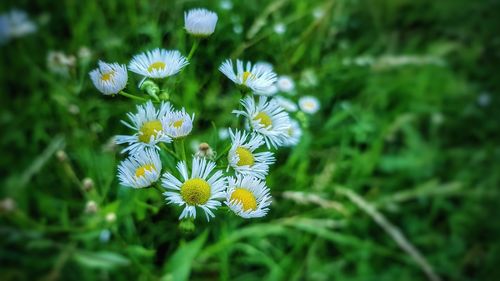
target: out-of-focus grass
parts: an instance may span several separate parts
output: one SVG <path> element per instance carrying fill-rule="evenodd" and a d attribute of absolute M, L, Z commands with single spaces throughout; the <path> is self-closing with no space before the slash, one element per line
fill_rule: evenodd
<path fill-rule="evenodd" d="M 494 280 L 498 279 L 499 226 L 496 214 L 500 173 L 498 94 L 500 87 L 497 73 L 500 46 L 498 13 L 500 1 L 413 1 L 399 0 L 353 1 L 233 1 L 231 10 L 222 10 L 220 1 L 38 1 L 0 2 L 2 12 L 15 6 L 26 10 L 41 23 L 38 33 L 1 46 L 0 85 L 1 167 L 1 197 L 15 200 L 16 209 L 1 214 L 0 271 L 1 280 L 96 280 L 127 279 L 150 280 L 424 280 L 437 277 L 423 273 L 423 265 L 395 238 L 399 232 L 405 244 L 415 249 L 442 280 Z M 281 151 L 268 180 L 274 200 L 270 214 L 263 219 L 247 221 L 223 217 L 208 224 L 198 219 L 196 232 L 186 236 L 178 230 L 177 213 L 160 200 L 154 190 L 132 190 L 117 186 L 116 165 L 121 157 L 109 138 L 126 130 L 119 122 L 134 105 L 126 99 L 103 97 L 92 86 L 86 74 L 98 58 L 126 63 L 135 52 L 161 46 L 186 52 L 191 43 L 183 31 L 183 10 L 200 6 L 215 10 L 220 15 L 216 33 L 198 49 L 195 60 L 183 74 L 189 83 L 179 84 L 172 99 L 197 115 L 196 132 L 213 139 L 212 121 L 219 127 L 230 126 L 239 96 L 216 69 L 224 58 L 232 56 L 255 61 L 264 60 L 273 63 L 278 73 L 291 75 L 298 84 L 298 95 L 316 95 L 323 107 L 310 121 L 301 143 L 294 149 Z M 90 61 L 79 60 L 68 79 L 48 72 L 45 59 L 50 49 L 76 54 L 83 45 L 93 51 Z M 83 213 L 88 200 L 95 200 L 100 208 L 95 216 Z M 84 192 L 82 180 L 87 177 L 96 183 L 90 192 Z M 277 22 L 286 24 L 286 33 L 279 35 L 272 29 Z M 66 151 L 68 160 L 60 161 L 55 155 L 58 150 Z M 109 213 L 117 213 L 115 222 L 105 219 Z M 317 83 L 307 83 L 315 76 Z"/>

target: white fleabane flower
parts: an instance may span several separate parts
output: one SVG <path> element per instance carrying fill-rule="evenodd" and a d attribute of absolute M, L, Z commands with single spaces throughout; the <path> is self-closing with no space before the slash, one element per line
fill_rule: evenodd
<path fill-rule="evenodd" d="M 223 175 L 222 171 L 214 171 L 216 166 L 214 162 L 202 158 L 194 157 L 193 159 L 191 173 L 189 173 L 186 163 L 182 161 L 177 164 L 177 169 L 181 175 L 181 179 L 176 178 L 175 176 L 168 172 L 164 174 L 162 183 L 164 187 L 170 191 L 164 193 L 168 204 L 175 204 L 181 206 L 185 206 L 178 220 L 185 218 L 196 218 L 196 207 L 201 208 L 205 213 L 208 222 L 214 215 L 212 211 L 221 205 L 220 199 L 225 198 L 225 191 L 227 188 L 227 179 Z"/>
<path fill-rule="evenodd" d="M 125 88 L 128 80 L 128 75 L 126 65 L 121 65 L 117 63 L 106 63 L 102 61 L 98 61 L 98 67 L 90 72 L 89 75 L 94 85 L 99 91 L 105 95 L 112 95 L 118 93 Z"/>
<path fill-rule="evenodd" d="M 288 131 L 289 138 L 288 138 L 286 143 L 285 146 L 294 146 L 298 144 L 301 138 L 302 134 L 302 130 L 299 123 L 294 119 L 290 119 L 290 125 L 291 125 Z"/>
<path fill-rule="evenodd" d="M 157 145 L 160 142 L 170 143 L 173 140 L 166 134 L 165 130 L 168 126 L 165 118 L 172 108 L 170 104 L 162 102 L 159 109 L 156 109 L 151 101 L 149 101 L 142 105 L 137 105 L 137 114 L 129 113 L 127 115 L 131 122 L 129 123 L 122 121 L 123 124 L 135 131 L 134 135 L 118 135 L 115 140 L 117 144 L 129 144 L 122 152 L 130 151 L 133 154 L 137 153 L 147 148 L 154 149 L 152 148 L 160 149 Z"/>
<path fill-rule="evenodd" d="M 272 152 L 259 152 L 257 153 L 254 151 L 264 144 L 264 140 L 262 136 L 257 134 L 249 134 L 243 131 L 236 130 L 234 134 L 230 129 L 229 132 L 232 143 L 231 147 L 228 153 L 228 160 L 229 166 L 233 168 L 236 173 L 250 175 L 262 179 L 268 174 L 269 166 L 275 162 Z"/>
<path fill-rule="evenodd" d="M 283 75 L 278 78 L 277 83 L 276 83 L 279 90 L 283 92 L 288 93 L 292 92 L 295 88 L 295 84 L 292 78 L 288 76 Z"/>
<path fill-rule="evenodd" d="M 244 62 L 239 60 L 236 61 L 236 72 L 232 61 L 228 59 L 222 63 L 219 69 L 222 73 L 235 83 L 241 87 L 246 90 L 251 90 L 257 92 L 265 92 L 267 88 L 271 86 L 276 80 L 276 73 L 270 70 L 268 66 L 261 64 L 256 64 L 252 66 L 253 63 L 247 62 L 244 68 Z"/>
<path fill-rule="evenodd" d="M 247 96 L 245 99 L 241 100 L 244 110 L 233 110 L 233 113 L 246 117 L 251 128 L 253 130 L 264 137 L 264 140 L 268 148 L 273 147 L 277 147 L 283 145 L 288 137 L 287 133 L 290 126 L 288 113 L 281 107 L 278 104 L 275 100 L 269 100 L 265 97 L 259 97 L 258 103 L 256 103 L 253 96 Z"/>
<path fill-rule="evenodd" d="M 268 212 L 269 208 L 268 208 L 271 203 L 271 197 L 269 188 L 266 186 L 265 182 L 251 176 L 245 175 L 238 175 L 238 176 L 228 178 L 228 187 L 225 204 L 237 215 L 244 218 L 256 218 L 265 216 Z"/>
<path fill-rule="evenodd" d="M 277 96 L 274 98 L 279 105 L 287 111 L 290 112 L 295 112 L 298 110 L 298 106 L 292 100 L 279 96 Z"/>
<path fill-rule="evenodd" d="M 255 94 L 263 96 L 273 96 L 278 93 L 278 86 L 277 88 L 276 83 L 273 84 L 265 89 L 266 90 L 255 92 Z"/>
<path fill-rule="evenodd" d="M 188 33 L 192 35 L 202 37 L 206 37 L 214 33 L 216 25 L 218 18 L 217 14 L 213 12 L 206 9 L 202 9 L 198 8 L 199 9 L 194 9 L 190 10 L 184 14 L 185 24 L 185 28 Z"/>
<path fill-rule="evenodd" d="M 191 131 L 193 127 L 194 114 L 190 115 L 186 112 L 184 108 L 182 110 L 172 111 L 167 114 L 165 118 L 165 122 L 167 125 L 165 131 L 167 135 L 174 139 L 184 137 L 188 135 Z"/>
<path fill-rule="evenodd" d="M 189 64 L 187 60 L 178 50 L 167 50 L 158 48 L 151 51 L 145 52 L 134 56 L 129 64 L 129 70 L 138 74 L 151 78 L 163 78 L 177 74 L 183 68 Z"/>
<path fill-rule="evenodd" d="M 0 15 L 0 43 L 5 42 L 13 38 L 19 38 L 35 32 L 36 32 L 37 28 L 36 24 L 30 20 L 26 12 L 24 11 L 14 9 L 4 14 Z"/>
<path fill-rule="evenodd" d="M 311 96 L 304 96 L 299 99 L 299 106 L 302 111 L 309 114 L 313 114 L 317 112 L 320 108 L 320 104 L 319 100 L 315 97 Z"/>
<path fill-rule="evenodd" d="M 150 186 L 160 178 L 162 166 L 158 153 L 153 149 L 148 149 L 136 154 L 129 156 L 128 158 L 121 162 L 118 168 L 118 177 L 122 185 L 137 188 L 142 188 Z"/>

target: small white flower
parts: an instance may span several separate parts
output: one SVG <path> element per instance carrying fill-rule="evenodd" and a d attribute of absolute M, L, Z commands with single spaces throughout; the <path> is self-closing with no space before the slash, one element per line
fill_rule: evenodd
<path fill-rule="evenodd" d="M 319 100 L 315 97 L 311 96 L 304 96 L 299 99 L 299 106 L 302 111 L 309 114 L 313 114 L 317 112 L 320 108 L 320 104 Z"/>
<path fill-rule="evenodd" d="M 168 136 L 175 139 L 187 136 L 191 131 L 193 127 L 194 113 L 191 117 L 188 113 L 187 114 L 184 108 L 182 110 L 172 111 L 167 114 L 165 118 L 165 122 L 166 126 L 165 131 Z"/>
<path fill-rule="evenodd" d="M 67 78 L 70 76 L 70 72 L 76 65 L 76 58 L 72 55 L 68 55 L 63 52 L 59 51 L 49 51 L 47 55 L 47 66 L 49 70 L 53 73 Z"/>
<path fill-rule="evenodd" d="M 266 186 L 265 182 L 251 176 L 245 175 L 238 175 L 238 176 L 228 178 L 228 187 L 225 204 L 237 215 L 244 218 L 256 218 L 265 216 L 268 212 L 271 201 L 270 189 Z"/>
<path fill-rule="evenodd" d="M 115 140 L 117 144 L 122 144 L 127 143 L 129 146 L 122 151 L 125 152 L 129 151 L 133 154 L 137 153 L 147 148 L 153 148 L 160 149 L 156 145 L 160 142 L 170 143 L 173 140 L 167 135 L 165 131 L 168 126 L 166 119 L 167 114 L 171 111 L 171 107 L 170 103 L 162 103 L 159 110 L 156 109 L 151 101 L 149 101 L 142 105 L 137 105 L 137 114 L 128 113 L 127 115 L 131 121 L 131 124 L 122 121 L 122 123 L 136 132 L 132 135 L 118 135 Z"/>
<path fill-rule="evenodd" d="M 142 53 L 134 56 L 129 64 L 129 69 L 131 71 L 149 78 L 163 78 L 177 74 L 183 68 L 189 64 L 187 60 L 178 50 L 168 50 L 157 48 L 154 50 Z"/>
<path fill-rule="evenodd" d="M 292 92 L 295 88 L 295 84 L 292 78 L 288 76 L 284 75 L 278 78 L 277 83 L 276 83 L 279 90 L 286 93 Z"/>
<path fill-rule="evenodd" d="M 36 24 L 29 19 L 27 13 L 23 11 L 17 10 L 10 10 L 12 11 L 0 15 L 0 43 L 5 42 L 13 38 L 19 38 L 32 33 L 36 32 L 37 28 Z"/>
<path fill-rule="evenodd" d="M 275 162 L 272 152 L 259 152 L 257 153 L 254 151 L 264 144 L 264 140 L 262 136 L 257 134 L 249 134 L 243 131 L 236 130 L 235 134 L 230 130 L 229 130 L 232 142 L 232 145 L 228 153 L 228 160 L 229 166 L 233 168 L 239 174 L 251 175 L 260 179 L 264 179 L 269 170 L 269 166 Z"/>
<path fill-rule="evenodd" d="M 231 10 L 233 7 L 233 3 L 229 0 L 222 0 L 220 4 L 221 9 L 226 10 Z"/>
<path fill-rule="evenodd" d="M 118 177 L 122 185 L 137 188 L 142 188 L 150 186 L 160 178 L 162 166 L 160 158 L 156 150 L 152 149 L 142 150 L 140 153 L 129 156 L 128 158 L 121 162 L 118 168 Z"/>
<path fill-rule="evenodd" d="M 225 191 L 227 187 L 227 179 L 223 175 L 221 170 L 214 172 L 216 164 L 203 158 L 193 157 L 191 173 L 189 173 L 186 163 L 182 161 L 177 164 L 177 169 L 181 176 L 181 180 L 177 178 L 169 172 L 165 173 L 163 177 L 163 185 L 166 189 L 171 190 L 164 193 L 168 204 L 175 204 L 181 206 L 185 206 L 178 220 L 185 218 L 196 218 L 196 207 L 200 207 L 205 213 L 207 220 L 215 216 L 212 211 L 221 205 L 220 199 L 225 198 Z"/>
<path fill-rule="evenodd" d="M 230 137 L 229 133 L 229 129 L 227 128 L 220 128 L 218 131 L 218 133 L 219 139 L 224 140 L 228 139 Z"/>
<path fill-rule="evenodd" d="M 247 90 L 251 90 L 257 92 L 265 92 L 276 80 L 276 73 L 270 70 L 268 66 L 261 64 L 257 64 L 253 65 L 249 62 L 246 63 L 246 67 L 244 67 L 244 62 L 239 60 L 236 61 L 236 73 L 232 61 L 228 59 L 222 63 L 219 69 L 222 73 L 235 83 L 241 87 Z"/>
<path fill-rule="evenodd" d="M 218 18 L 217 14 L 208 10 L 204 9 L 193 9 L 185 12 L 184 16 L 185 20 L 185 28 L 188 33 L 196 36 L 205 37 L 211 35 L 215 30 L 216 25 Z"/>
<path fill-rule="evenodd" d="M 279 35 L 281 35 L 285 33 L 286 31 L 286 25 L 282 23 L 278 23 L 274 25 L 274 32 Z"/>
<path fill-rule="evenodd" d="M 279 105 L 287 111 L 290 112 L 296 112 L 298 109 L 298 105 L 297 107 L 296 103 L 289 99 L 285 98 L 281 96 L 277 96 L 273 99 L 275 99 Z"/>
<path fill-rule="evenodd" d="M 287 139 L 286 146 L 294 146 L 298 144 L 301 138 L 302 134 L 302 130 L 299 123 L 294 119 L 290 119 L 290 125 L 291 125 L 288 131 L 289 138 Z"/>
<path fill-rule="evenodd" d="M 98 61 L 98 67 L 90 72 L 89 75 L 94 85 L 99 91 L 105 95 L 112 95 L 118 93 L 125 88 L 128 80 L 128 75 L 126 65 L 121 65 L 117 63 L 106 63 L 102 61 Z"/>
<path fill-rule="evenodd" d="M 253 96 L 248 96 L 244 99 L 240 101 L 245 109 L 242 111 L 238 110 L 234 110 L 233 113 L 246 117 L 251 128 L 257 133 L 263 136 L 268 148 L 273 147 L 277 147 L 283 145 L 288 137 L 288 130 L 290 126 L 288 113 L 281 107 L 278 104 L 275 100 L 269 100 L 265 97 L 259 97 L 258 103 L 256 103 Z"/>

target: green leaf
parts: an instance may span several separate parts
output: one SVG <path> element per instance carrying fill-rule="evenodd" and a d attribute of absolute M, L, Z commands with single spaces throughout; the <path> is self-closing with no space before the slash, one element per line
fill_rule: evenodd
<path fill-rule="evenodd" d="M 174 280 L 179 281 L 188 280 L 191 269 L 192 262 L 197 255 L 200 251 L 206 240 L 208 232 L 205 231 L 195 239 L 191 241 L 180 246 L 176 251 L 170 258 L 165 267 L 166 274 L 162 278 L 163 281 L 170 280 Z"/>
<path fill-rule="evenodd" d="M 107 270 L 113 269 L 117 267 L 127 266 L 130 262 L 128 259 L 121 255 L 116 253 L 104 251 L 98 252 L 89 252 L 79 251 L 74 253 L 73 257 L 75 261 L 86 267 L 90 268 L 109 269 Z"/>

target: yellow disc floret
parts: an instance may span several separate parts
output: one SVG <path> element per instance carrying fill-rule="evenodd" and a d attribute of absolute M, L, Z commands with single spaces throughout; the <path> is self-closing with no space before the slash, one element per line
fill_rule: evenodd
<path fill-rule="evenodd" d="M 150 72 L 150 73 L 154 70 L 161 70 L 165 69 L 166 65 L 164 62 L 158 61 L 159 62 L 155 62 L 151 64 L 148 68 L 148 72 Z"/>
<path fill-rule="evenodd" d="M 147 165 L 140 166 L 140 167 L 136 169 L 135 174 L 136 177 L 141 177 L 145 175 L 146 171 L 151 172 L 156 170 L 153 164 L 145 164 Z"/>
<path fill-rule="evenodd" d="M 251 151 L 246 148 L 242 147 L 237 147 L 236 149 L 236 153 L 238 156 L 239 160 L 237 164 L 239 166 L 252 166 L 254 163 L 255 162 L 254 157 Z"/>
<path fill-rule="evenodd" d="M 183 183 L 181 187 L 180 192 L 182 199 L 189 205 L 203 205 L 209 200 L 211 192 L 210 185 L 204 180 L 200 178 L 193 178 L 195 179 L 190 179 Z"/>
<path fill-rule="evenodd" d="M 152 136 L 156 137 L 159 132 L 163 129 L 161 122 L 158 120 L 152 120 L 154 121 L 149 121 L 144 123 L 140 129 L 141 134 L 139 135 L 139 139 L 140 141 L 148 144 Z"/>
<path fill-rule="evenodd" d="M 272 126 L 272 120 L 268 114 L 264 112 L 259 112 L 253 119 L 257 121 L 266 128 Z"/>
<path fill-rule="evenodd" d="M 183 125 L 184 120 L 182 119 L 175 121 L 172 123 L 172 126 L 178 129 L 179 128 Z"/>
<path fill-rule="evenodd" d="M 248 78 L 253 76 L 254 75 L 250 72 L 246 71 L 244 73 L 243 71 L 242 79 L 242 83 L 245 84 Z"/>
<path fill-rule="evenodd" d="M 244 188 L 236 188 L 232 194 L 231 195 L 230 201 L 236 201 L 237 203 L 241 203 L 243 211 L 256 210 L 257 208 L 257 202 L 255 196 L 251 192 Z"/>
<path fill-rule="evenodd" d="M 112 78 L 114 74 L 114 71 L 109 71 L 111 72 L 103 73 L 101 76 L 101 80 L 105 82 L 108 81 L 110 81 Z"/>

